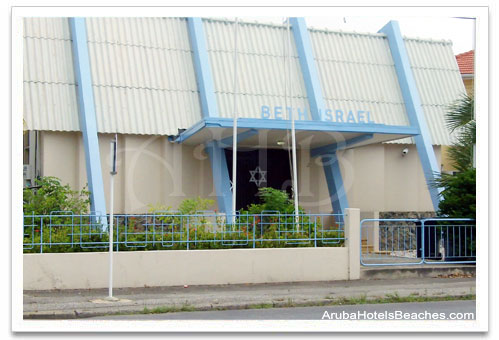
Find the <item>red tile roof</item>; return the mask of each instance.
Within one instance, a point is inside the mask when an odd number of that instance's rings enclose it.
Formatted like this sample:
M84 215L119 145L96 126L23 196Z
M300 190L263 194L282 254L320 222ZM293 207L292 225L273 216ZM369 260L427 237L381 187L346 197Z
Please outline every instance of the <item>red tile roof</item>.
M457 54L456 58L460 71L461 74L474 74L474 50L472 50L458 55Z

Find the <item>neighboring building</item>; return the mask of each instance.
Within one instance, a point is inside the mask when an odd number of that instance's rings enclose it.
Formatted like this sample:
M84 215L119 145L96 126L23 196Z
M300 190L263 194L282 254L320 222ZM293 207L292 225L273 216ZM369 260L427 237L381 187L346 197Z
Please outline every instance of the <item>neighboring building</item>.
M474 93L474 50L472 50L467 52L460 54L456 56L457 63L466 89L467 94L470 95Z
M109 140L118 133L119 162L115 185L115 211L121 213L145 212L150 204L159 203L176 208L183 199L197 196L216 199L218 211L228 212L231 205L231 149L232 145L234 22L219 19L159 18L25 18L24 24L24 119L30 132L26 142L27 177L55 175L76 189L89 183L93 211L106 211L109 179ZM465 91L450 42L402 37L395 22L390 22L377 34L307 29L303 19L293 17L291 31L291 96L284 96L286 30L284 25L240 22L238 41L238 70L239 92L237 100L239 142L237 199L238 209L254 201L258 186L272 186L290 191L291 179L287 141L290 125L285 110L295 113L298 150L298 181L300 205L310 212L339 212L350 206L365 211L432 211L438 203L438 193L430 184L434 173L441 170L441 149L453 141L443 120L447 107Z
M472 95L474 92L474 50L473 50L457 55L456 59L466 91L467 95ZM448 173L452 173L456 171L455 167L452 164L452 162L448 156L448 152L447 151L449 146L442 146L442 171Z

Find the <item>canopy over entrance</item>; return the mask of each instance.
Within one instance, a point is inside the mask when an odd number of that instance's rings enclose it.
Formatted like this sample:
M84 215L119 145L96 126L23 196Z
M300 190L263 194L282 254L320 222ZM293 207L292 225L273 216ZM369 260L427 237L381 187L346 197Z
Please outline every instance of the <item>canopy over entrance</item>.
M335 149L361 146L400 139L418 135L417 129L410 126L398 126L378 124L363 124L341 123L318 121L295 121L297 148L309 148L313 156L317 156L336 145ZM291 127L291 121L287 120L240 118L238 122L238 145L242 147L261 148L279 148L287 145L287 134ZM206 118L178 135L169 137L172 142L188 145L199 145L214 141L220 142L222 147L228 148L232 146L232 136L233 120L228 118Z

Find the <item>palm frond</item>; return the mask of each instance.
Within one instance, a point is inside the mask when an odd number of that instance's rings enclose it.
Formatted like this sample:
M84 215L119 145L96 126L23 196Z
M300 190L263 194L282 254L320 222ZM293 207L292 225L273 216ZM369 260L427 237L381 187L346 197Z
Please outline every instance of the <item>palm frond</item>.
M464 171L472 167L473 163L473 145L461 145L455 144L448 149L449 157L451 160L453 166L459 171Z
M455 131L457 129L465 126L469 123L474 120L474 97L466 94L459 99L450 106L448 111L446 115L446 123L451 132Z

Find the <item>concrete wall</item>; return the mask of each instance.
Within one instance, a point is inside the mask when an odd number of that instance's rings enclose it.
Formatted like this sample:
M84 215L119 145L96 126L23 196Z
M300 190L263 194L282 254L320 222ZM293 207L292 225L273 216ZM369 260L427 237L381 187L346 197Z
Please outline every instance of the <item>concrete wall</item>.
M119 135L119 170L115 183L115 213L136 213L147 212L149 204L162 204L176 209L182 200L199 196L214 199L216 209L216 198L209 161L201 146L187 146L169 143L166 136ZM339 152L338 157L350 206L366 211L426 211L433 210L429 194L415 145L397 144L375 144ZM42 148L42 174L58 177L76 189L81 189L87 181L86 176L84 150L80 133L58 132L43 132L41 140ZM328 190L322 165L318 158L310 158L309 149L300 149L298 153L298 164L300 205L310 212L332 212ZM109 142L113 135L99 134L105 194L109 199ZM434 146L438 161L440 164L440 147ZM410 150L406 156L402 156L401 151L406 147Z
M136 251L114 253L113 287L119 288L128 287L141 287L191 285L292 282L340 280L355 280L360 278L360 214L358 209L347 209L345 216L345 247L294 248L195 250ZM23 254L23 290L80 289L103 288L108 287L108 264L109 254L105 252L80 253Z
M224 284L337 280L345 280L349 279L348 260L348 248L282 248L260 249L152 251L120 252L114 254L114 287L176 286L181 285ZM108 284L108 252L92 253L42 254L24 254L24 290L105 288Z
M355 280L360 278L360 234L359 229L360 217L358 209L347 209L345 216L345 247L240 249L206 250L175 250L114 252L113 287L141 287L216 284L291 282L336 280ZM23 290L78 289L103 288L108 286L109 252L87 252L83 253L23 254Z

